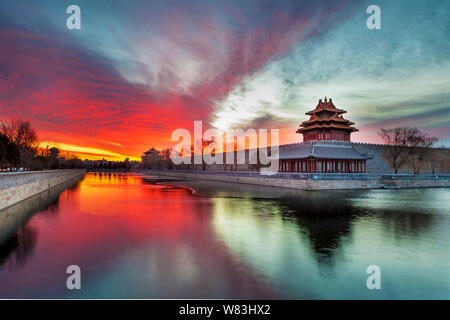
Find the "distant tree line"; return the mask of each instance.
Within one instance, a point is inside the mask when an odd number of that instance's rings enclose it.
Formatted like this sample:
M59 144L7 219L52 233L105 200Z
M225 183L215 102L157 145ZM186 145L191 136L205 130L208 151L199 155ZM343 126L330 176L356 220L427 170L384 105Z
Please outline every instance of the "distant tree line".
M19 169L26 170L43 170L54 169L79 168L83 166L82 161L72 154L68 153L61 155L60 150L54 147L52 148L40 149L38 146L38 139L36 131L29 121L23 120L13 119L9 122L0 122L0 171L15 171Z
M134 162L130 162L129 158L127 158L123 161L108 161L104 159L100 160L85 160L84 163L85 167L89 169L101 169L114 170L121 169L129 170L134 164Z

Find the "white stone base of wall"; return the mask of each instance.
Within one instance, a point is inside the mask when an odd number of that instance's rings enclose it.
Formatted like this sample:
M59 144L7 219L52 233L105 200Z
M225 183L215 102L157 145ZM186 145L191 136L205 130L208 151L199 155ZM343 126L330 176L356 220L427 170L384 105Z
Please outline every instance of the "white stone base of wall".
M153 172L159 175L189 179L207 180L258 185L309 190L322 190L345 189L376 189L388 187L393 188L409 188L432 187L450 187L449 179L433 180L418 180L414 179L408 180L393 180L385 181L375 178L371 179L335 180L321 180L299 179L279 179L271 177L266 177L262 176L254 177L236 176L224 174L218 174L175 172L170 172L165 171L161 172Z

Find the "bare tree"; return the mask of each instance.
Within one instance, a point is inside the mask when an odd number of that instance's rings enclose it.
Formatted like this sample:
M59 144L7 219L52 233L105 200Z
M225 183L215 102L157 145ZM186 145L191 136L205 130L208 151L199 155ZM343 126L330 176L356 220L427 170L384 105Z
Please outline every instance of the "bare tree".
M9 138L10 141L14 143L21 148L28 148L35 147L38 140L35 128L31 126L30 120L28 121L13 119L8 123L0 122L0 131Z
M389 146L383 149L383 154L384 158L390 162L390 164L394 170L397 175L400 169L406 161L408 153L407 146L407 128L396 127L396 128L385 129L385 128L380 129L379 134L387 145Z
M416 128L413 128L409 130L407 145L409 146L408 151L408 159L411 166L414 174L419 174L423 167L425 163L428 156L433 153L431 147L438 141L438 137L429 137L426 133L422 132Z
M441 172L445 173L449 173L450 171L450 149L445 149L444 151L443 149L439 159L439 163L438 166Z
M169 148L167 148L162 151L161 150L161 155L163 163L163 167L168 169L171 170L174 168L174 165L170 157L172 150Z
M441 147L434 148L429 151L426 156L426 160L425 160L428 165L430 171L434 174L438 172L439 171L443 173L448 173L449 169L450 159L450 149L449 149L444 146L439 146Z
M431 137L427 134L414 127L398 127L387 129L382 128L379 133L380 135L388 146L383 149L383 155L389 162L397 175L402 166L407 163L411 166L414 174L418 174L422 169L426 159L427 155L431 150L430 148L439 140L435 137Z
M10 142L16 145L19 151L20 155L20 162L23 166L27 167L31 167L36 151L37 144L38 140L35 128L30 125L32 124L28 121L13 119L8 123L0 122L0 132L8 138Z

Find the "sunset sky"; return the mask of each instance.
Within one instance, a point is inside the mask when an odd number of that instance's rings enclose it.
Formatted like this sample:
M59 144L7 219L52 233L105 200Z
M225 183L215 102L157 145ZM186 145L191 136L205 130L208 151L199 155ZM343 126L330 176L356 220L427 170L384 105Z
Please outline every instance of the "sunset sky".
M306 120L305 112L314 108L320 98L331 97L336 106L347 110L346 118L356 123L360 131L352 135L352 141L380 142L377 133L378 128L402 125L416 126L440 138L440 145L450 146L450 1L299 1L229 0L131 1L97 0L51 1L2 1L0 8L0 120L29 119L36 128L41 144L72 151L83 158L135 159L152 146L161 149L170 145L171 132L178 128L193 129L193 120L202 120L204 128L281 128L281 144L302 140L295 132L300 122ZM81 30L68 30L66 26L66 9L71 3L81 7ZM366 27L367 7L375 3L381 7L381 30L370 30Z

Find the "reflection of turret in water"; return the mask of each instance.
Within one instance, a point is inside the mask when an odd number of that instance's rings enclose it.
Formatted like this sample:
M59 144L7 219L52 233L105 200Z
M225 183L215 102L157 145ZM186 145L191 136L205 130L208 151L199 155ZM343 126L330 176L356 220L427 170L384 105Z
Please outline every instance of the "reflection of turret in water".
M26 263L26 259L33 250L38 236L37 230L30 226L27 222L35 213L54 207L58 204L60 194L65 190L72 192L77 188L81 178L63 183L23 201L20 202L15 205L0 211L0 266L8 261L18 264ZM51 210L49 212L56 212Z
M286 218L292 219L307 236L319 264L331 266L334 261L334 255L341 246L342 240L352 236L352 225L360 219L369 219L374 218L384 220L383 227L380 231L388 236L394 237L408 235L413 237L430 229L435 218L429 211L424 211L419 208L413 210L409 207L394 205L395 202L388 203L384 197L374 199L383 203L383 209L366 205L368 199L372 199L369 191L361 192L356 197L349 192L333 192L310 192L311 197L296 198L286 197L277 201L280 208L279 212Z
M310 246L319 265L328 266L330 267L334 265L334 256L335 252L341 245L342 239L350 236L352 231L352 222L365 213L364 211L354 207L348 199L338 192L309 192L306 196L301 199L289 197L285 197L278 202L282 216L286 219L293 220L299 227L300 231L306 235L309 240Z
M386 220L380 232L385 232L391 236L398 234L411 234L411 236L424 231L432 224L433 216L429 214L430 208L421 209L411 204L407 206L404 201L412 202L411 198L416 198L425 203L434 203L437 199L425 197L432 197L433 192L410 195L411 190L403 190L394 194L381 191L361 190L333 190L307 191L291 189L210 181L176 181L167 184L191 189L197 195L215 198L242 198L253 204L249 210L248 215L264 212L273 216L280 215L283 221L290 220L296 224L309 241L312 250L319 264L333 264L335 251L341 247L343 238L352 237L352 226L355 221L372 216ZM229 205L221 211L228 212L243 211L243 207L237 208L230 207L232 202L223 202ZM252 227L262 226L252 221ZM233 216L234 220L242 216ZM231 219L230 215L227 219Z

